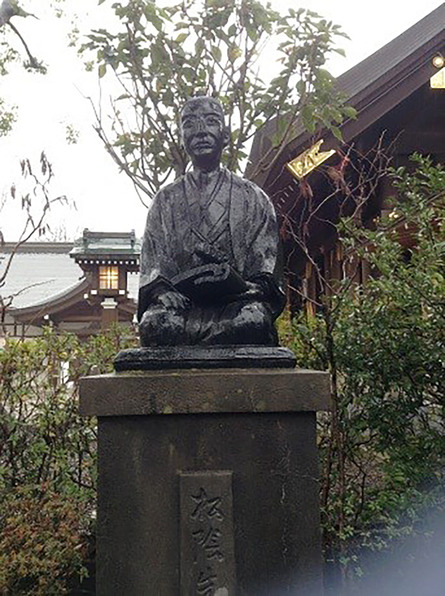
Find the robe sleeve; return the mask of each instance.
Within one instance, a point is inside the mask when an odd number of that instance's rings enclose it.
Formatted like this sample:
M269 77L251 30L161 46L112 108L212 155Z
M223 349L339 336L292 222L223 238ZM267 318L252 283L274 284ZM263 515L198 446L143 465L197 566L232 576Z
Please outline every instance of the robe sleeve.
M171 285L169 280L174 274L172 270L172 260L170 254L170 246L168 230L166 224L166 218L168 218L168 203L165 192L161 190L155 197L148 213L141 249L140 274L138 305L138 319L140 320L153 298L154 292L170 289Z
M282 286L282 273L279 261L279 243L278 228L274 208L268 196L258 186L248 182L248 199L246 205L245 221L248 222L249 228L246 238L246 258L244 268L244 276L247 280L259 283L262 288L268 302L275 317L281 313L285 304L285 296Z

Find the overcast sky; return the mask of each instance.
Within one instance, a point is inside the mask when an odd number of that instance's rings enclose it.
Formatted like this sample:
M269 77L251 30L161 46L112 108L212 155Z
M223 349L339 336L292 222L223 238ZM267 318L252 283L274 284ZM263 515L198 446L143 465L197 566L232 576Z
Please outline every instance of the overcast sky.
M91 108L85 97L97 94L97 75L86 73L72 49L67 48L66 36L70 28L66 20L57 20L42 7L42 2L22 0L40 19L16 19L15 23L26 38L35 54L44 59L48 66L48 75L29 74L15 67L13 73L0 79L0 95L17 104L19 119L10 135L0 139L0 153L2 168L0 192L8 189L13 181L18 179L18 166L20 158L29 157L36 162L43 148L54 168L55 174L53 189L54 194L65 194L76 203L77 210L60 210L52 215L52 227L64 226L70 236L77 235L84 228L105 231L128 231L134 228L138 234L142 233L145 217L145 210L140 203L131 183L108 156L92 128L93 118ZM339 24L352 40L341 43L347 54L347 59L339 57L329 63L328 68L335 76L340 74L375 51L443 3L437 0L375 0L363 3L352 0L271 0L276 9L306 7ZM68 16L78 13L80 29L86 31L91 27L105 26L106 3L96 9L97 0L65 0L65 11ZM18 225L12 208L0 212L0 227L9 241L17 237ZM78 143L73 145L66 142L66 128L69 124L79 131Z

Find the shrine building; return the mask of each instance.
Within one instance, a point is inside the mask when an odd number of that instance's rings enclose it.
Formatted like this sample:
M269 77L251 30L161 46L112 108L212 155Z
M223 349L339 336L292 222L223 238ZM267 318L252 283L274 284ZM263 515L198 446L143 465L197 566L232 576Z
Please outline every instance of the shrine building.
M6 282L1 291L6 308L1 333L19 337L31 337L40 334L43 326L50 325L61 330L73 332L80 336L87 336L115 323L134 324L137 298L140 243L133 233L117 233L93 232L85 229L81 238L73 243L61 242L27 242L16 248L15 243L7 243L0 248L0 268L6 265L13 252L10 269L6 277Z
M416 152L430 157L434 163L445 163L445 3L380 49L336 79L336 86L356 112L356 118L348 118L341 126L341 141L326 129L310 134L298 123L281 152L274 150L274 139L281 123L276 119L269 122L255 137L246 174L268 193L277 210L284 247L284 256L288 287L298 289L288 297L296 310L314 304L320 292L315 267L327 278L336 279L345 272L359 283L365 283L370 273L368 265L365 261L357 263L354 255L346 255L337 238L336 225L341 217L352 213L358 204L351 199L351 189L359 189L361 176L366 200L359 214L362 225L372 227L380 214L392 212L389 198L396 193L384 172L387 166L414 168L409 156ZM399 234L401 243L409 249L413 237L400 221ZM300 241L302 229L304 234L304 243Z

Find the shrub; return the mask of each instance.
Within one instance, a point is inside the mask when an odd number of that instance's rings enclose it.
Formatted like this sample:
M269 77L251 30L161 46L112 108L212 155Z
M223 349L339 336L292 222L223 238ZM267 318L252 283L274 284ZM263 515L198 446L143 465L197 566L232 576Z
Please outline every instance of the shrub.
M64 594L67 589L67 578L74 575L82 577L85 571L83 563L87 548L87 537L81 523L91 512L84 502L55 492L48 484L34 489L30 487L9 490L4 494L0 517L0 592L4 594L46 596Z
M86 573L82 561L86 551L87 542L94 529L96 478L96 420L79 417L78 411L79 378L88 374L111 372L113 356L121 349L135 343L134 333L118 327L92 337L83 342L73 334L59 334L47 327L41 337L27 341L8 339L0 354L0 592L18 594L62 594L71 578Z
M433 166L430 160L415 156L416 170L411 174L402 168L391 172L399 195L393 206L391 218L381 220L374 231L355 227L351 221L343 221L340 229L344 246L353 254L367 260L375 275L363 286L352 284L350 279L340 280L335 296L325 300L322 310L315 317L301 314L292 321L282 322L283 336L296 353L298 366L326 369L331 373L332 413L319 416L319 437L322 465L322 506L325 555L343 575L343 586L366 571L366 553L392 550L408 538L426 531L426 518L433 509L445 509L445 429L443 380L445 376L445 347L444 204L445 170L440 166ZM412 242L409 249L402 247L399 240L401 228L410 232Z

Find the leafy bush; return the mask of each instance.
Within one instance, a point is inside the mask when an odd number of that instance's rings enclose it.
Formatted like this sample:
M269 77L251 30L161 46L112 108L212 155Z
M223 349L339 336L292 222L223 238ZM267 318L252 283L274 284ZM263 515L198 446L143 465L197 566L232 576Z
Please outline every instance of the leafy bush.
M37 491L28 487L8 491L4 497L0 514L1 535L0 540L0 592L4 594L25 595L57 595L66 593L67 577L76 574L82 577L84 573L83 563L87 547L87 541L81 524L89 512L86 503L54 492L48 485L42 485Z
M335 296L325 300L323 309L315 318L302 315L285 325L283 335L296 353L299 365L330 370L333 413L319 417L322 464L322 498L325 552L327 558L340 570L344 586L366 571L366 553L391 550L407 538L425 531L425 518L433 508L445 509L445 429L443 380L445 376L445 348L444 205L445 171L441 166L433 166L430 160L415 155L416 170L411 174L403 168L393 171L392 175L398 194L388 218L381 219L374 231L357 228L349 220L341 223L341 234L347 255L358 255L369 263L375 275L363 286L352 284L350 278L340 281ZM409 247L400 245L401 232L409 238Z
M4 349L0 350L0 521L0 589L1 593L28 594L61 594L68 584L69 577L83 574L82 558L86 552L88 536L94 531L96 476L96 429L94 420L80 417L78 413L78 391L80 378L89 374L111 372L113 358L120 349L135 344L135 336L123 328L116 328L83 341L71 334L59 334L48 328L41 337L28 341L7 340Z

